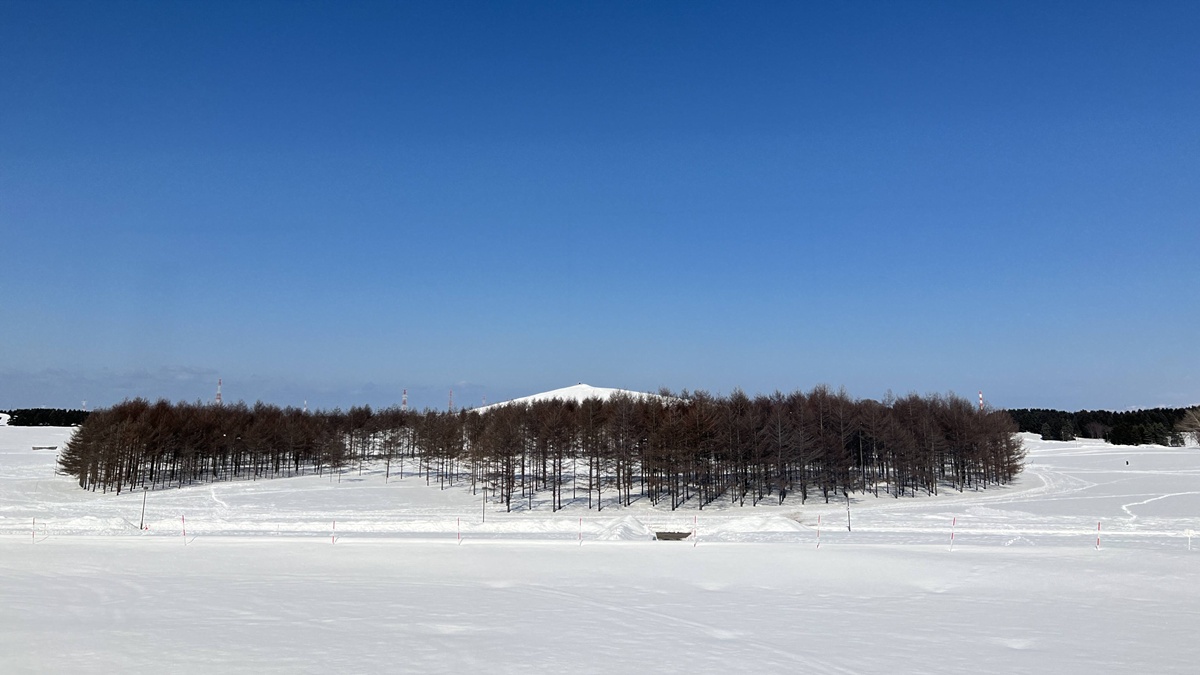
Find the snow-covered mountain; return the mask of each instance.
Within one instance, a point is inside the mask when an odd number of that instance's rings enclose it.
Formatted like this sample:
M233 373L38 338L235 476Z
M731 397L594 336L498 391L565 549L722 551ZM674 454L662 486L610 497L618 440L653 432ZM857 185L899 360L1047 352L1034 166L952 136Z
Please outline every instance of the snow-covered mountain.
M478 412L484 412L497 407L513 404L525 404L557 399L564 401L573 401L580 402L590 399L598 399L607 400L619 394L623 394L632 398L667 398L652 394L621 389L597 387L582 383L579 384L497 403L474 409Z

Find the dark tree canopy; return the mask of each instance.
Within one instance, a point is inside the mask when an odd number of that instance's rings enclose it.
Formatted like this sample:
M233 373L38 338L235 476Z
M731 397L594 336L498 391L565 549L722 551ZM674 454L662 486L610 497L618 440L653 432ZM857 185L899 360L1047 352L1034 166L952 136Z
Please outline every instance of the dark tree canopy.
M2 411L10 414L9 425L14 426L76 426L84 423L90 413L83 410L43 408L36 408L32 409L16 409L9 411Z
M61 452L59 465L85 488L120 491L139 487L162 488L219 480L301 475L383 462L390 477L394 461L442 487L466 483L510 509L548 501L552 510L582 500L597 508L643 499L675 509L687 503L702 508L721 498L742 505L797 497L801 503L818 494L825 501L854 492L899 495L978 488L1009 482L1020 472L1024 455L1015 424L1007 412L977 409L970 401L953 395L909 396L879 401L857 399L820 385L809 392L750 397L739 391L722 398L698 392L667 398L620 395L607 400L566 401L552 400L502 406L483 412L352 408L348 411L310 412L258 403L253 406L130 401L93 413Z
M1009 411L1021 431L1041 434L1043 440L1073 440L1077 437L1102 439L1114 444L1127 445L1155 444L1160 445L1182 445L1188 409L1178 408L1155 408L1151 409L1119 412L1103 411L1085 411L1070 412L1048 409L1014 409Z

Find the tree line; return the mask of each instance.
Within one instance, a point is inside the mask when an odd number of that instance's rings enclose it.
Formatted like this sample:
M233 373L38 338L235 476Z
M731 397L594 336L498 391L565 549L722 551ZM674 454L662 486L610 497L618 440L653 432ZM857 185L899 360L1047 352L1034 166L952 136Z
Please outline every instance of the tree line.
M58 463L86 489L117 492L138 488L160 489L202 482L301 475L377 467L386 475L416 475L439 486L466 485L509 510L547 505L554 511L573 501L597 508L643 499L675 509L687 503L702 508L721 498L742 505L791 498L828 500L856 492L899 496L950 489L978 489L1010 482L1021 470L1024 453L1014 421L1005 411L979 410L969 401L954 395L907 395L874 402L820 386L808 391L750 397L739 391L723 398L699 392L665 396L628 396L578 401L551 400L498 406L483 412L355 408L312 412L260 403L225 405L134 400L92 413L63 449Z
M1082 438L1103 439L1112 444L1127 445L1152 444L1170 446L1182 446L1188 433L1194 430L1188 427L1189 413L1195 416L1195 409L1175 408L1155 408L1151 409L1118 412L1085 410L1074 412L1049 409L1014 409L1009 411L1021 431L1041 434L1042 440L1061 440L1066 441Z
M6 411L0 411L10 415L9 426L75 426L82 424L87 418L90 412L82 410L46 408L35 408L33 409L17 409Z

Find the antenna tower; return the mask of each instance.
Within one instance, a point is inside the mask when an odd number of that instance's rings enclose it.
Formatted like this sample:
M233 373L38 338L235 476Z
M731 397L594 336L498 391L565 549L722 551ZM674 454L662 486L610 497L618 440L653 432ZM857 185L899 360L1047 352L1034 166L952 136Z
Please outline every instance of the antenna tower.
M408 409L407 389L404 389L402 395L402 400L401 407L402 411L407 411Z
M979 391L979 411L982 413L984 410L984 398L982 392L983 391Z
M218 383L215 400L216 405L221 406L222 404L222 395L221 391L222 381L219 377Z
M453 391L451 388L449 391L449 395L448 410L452 412L453 410Z

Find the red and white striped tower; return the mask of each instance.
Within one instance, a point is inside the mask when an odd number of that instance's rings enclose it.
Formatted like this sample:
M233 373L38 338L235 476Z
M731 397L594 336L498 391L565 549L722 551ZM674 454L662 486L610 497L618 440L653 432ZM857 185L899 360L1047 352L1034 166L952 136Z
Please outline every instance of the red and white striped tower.
M984 400L983 395L981 389L978 394L979 398L979 411L982 412L984 411Z
M451 389L449 390L448 411L452 412L454 407L453 402L453 390Z
M407 389L404 389L402 395L402 400L401 407L402 411L407 411L408 407L407 393Z
M215 402L218 406L222 405L222 395L221 391L222 381L219 377L218 384L216 393Z

